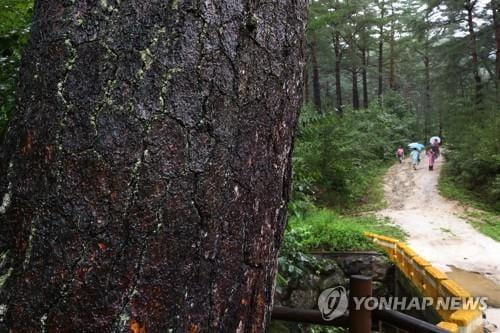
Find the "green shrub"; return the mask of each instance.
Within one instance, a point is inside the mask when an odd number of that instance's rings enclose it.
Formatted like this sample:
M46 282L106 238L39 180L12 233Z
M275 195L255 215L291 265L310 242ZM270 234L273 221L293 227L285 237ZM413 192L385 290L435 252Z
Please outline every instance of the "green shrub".
M344 115L340 116L331 110L319 114L310 106L304 107L301 113L298 133L293 158L294 176L292 202L289 209L293 216L299 216L309 209L311 201L324 206L345 210L352 210L364 202L368 193L372 190L375 179L394 157L395 148L399 145L406 145L415 137L414 126L414 115L410 114L404 102L400 96L394 93L387 96L384 107L374 104L365 110L345 110Z
M17 79L20 63L22 50L27 42L31 20L33 4L33 0L3 0L0 5L0 143L3 138L3 133L15 101L15 92L17 84Z
M447 182L453 182L456 187L468 192L470 197L485 204L487 209L500 212L500 119L496 106L491 106L491 109L485 109L480 113L474 114L466 108L457 112L457 119L450 128L447 149L445 156L447 160L445 177Z
M303 218L291 218L287 227L285 238L284 247L285 251L292 249L303 251L321 250L330 251L373 250L377 248L369 239L364 236L365 231L377 233L400 239L404 239L404 233L398 228L391 224L387 221L371 216L348 217L339 215L333 211L328 209L317 209L305 215Z

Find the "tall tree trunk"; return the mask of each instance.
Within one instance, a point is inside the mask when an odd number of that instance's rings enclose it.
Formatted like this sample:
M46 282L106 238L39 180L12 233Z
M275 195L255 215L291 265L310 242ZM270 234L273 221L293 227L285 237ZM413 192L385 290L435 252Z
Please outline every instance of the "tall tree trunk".
M364 108L368 108L369 104L368 93L367 70L368 63L367 54L368 53L366 49L364 47L362 50L362 78L363 98L363 106Z
M358 88L358 80L357 69L355 65L353 65L352 72L352 101L353 109L359 109L360 106Z
M396 89L396 72L395 68L396 64L395 55L395 41L394 16L394 12L393 3L391 3L391 24L390 26L391 30L390 34L389 57L389 87L392 91Z
M304 101L305 103L309 103L310 99L309 86L309 73L307 63L306 61L306 65L304 67L304 87L303 91L304 95Z
M330 82L328 79L325 83L325 95L327 103L328 104L330 104L330 102L332 99L331 93L330 90Z
M491 4L493 15L493 22L495 39L496 49L495 67L496 73L496 83L497 103L500 103L500 0L491 0Z
M334 42L335 64L335 74L336 96L336 106L339 113L342 114L343 110L342 109L342 98L341 75L341 69L342 51L340 47L340 35L337 31L334 34Z
M197 2L121 1L107 0L91 6L84 2L36 1L31 38L22 65L18 105L0 152L0 275L3 281L0 287L0 332L169 332L264 332L271 308L277 254L285 223L290 180L292 138L302 97L303 29L306 17L306 1L277 1L256 7L252 1L229 0L201 6Z
M442 111L443 110L439 109L439 113L438 115L439 119L439 123L438 126L439 126L438 131L438 135L443 141L443 116Z
M379 47L378 66L378 92L377 92L379 103L383 102L382 101L383 91L383 57L384 35L384 25L383 21L385 17L385 4L384 0L380 1L381 8L381 22L379 25L379 42L378 49Z
M431 135L430 131L431 123L431 89L430 66L430 59L428 55L426 49L426 53L424 57L425 80L425 91L424 114L424 133L427 138Z
M467 22L469 33L470 45L470 49L472 60L472 68L475 85L474 86L476 111L479 108L482 100L482 85L481 78L479 72L479 62L478 58L476 37L474 29L473 16L474 7L477 1L477 0L472 1L466 0L465 7L467 14Z
M316 105L317 110L321 112L322 107L321 98L321 91L319 75L319 71L317 57L317 39L315 35L313 35L313 39L311 45L311 57L312 61L313 81L313 96L315 107Z
M432 113L431 92L431 78L430 57L429 53L430 47L430 35L428 27L430 23L429 18L430 14L430 10L426 10L425 21L425 33L423 61L424 63L425 83L424 116L424 133L427 138L431 136L431 117Z

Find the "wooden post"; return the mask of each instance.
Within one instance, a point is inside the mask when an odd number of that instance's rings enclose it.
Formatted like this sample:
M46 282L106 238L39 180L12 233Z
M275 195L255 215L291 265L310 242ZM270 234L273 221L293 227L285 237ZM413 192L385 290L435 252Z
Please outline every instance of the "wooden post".
M359 298L364 297L372 297L372 279L373 278L359 275L354 275L350 277L350 285L349 308L349 325L351 333L370 333L372 321L371 316L371 311L366 309L362 306L360 309L356 309L356 304L353 299L355 297Z

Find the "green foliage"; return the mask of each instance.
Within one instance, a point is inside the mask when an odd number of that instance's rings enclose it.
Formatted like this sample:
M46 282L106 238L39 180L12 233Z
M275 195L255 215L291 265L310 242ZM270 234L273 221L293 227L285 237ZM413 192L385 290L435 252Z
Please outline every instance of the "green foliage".
M3 0L0 4L0 141L10 113L13 107L15 99L15 91L17 84L17 79L22 50L27 41L29 32L29 28L31 20L33 4L33 0Z
M376 192L374 179L380 178L381 173L394 158L394 152L398 145L405 145L410 142L414 136L415 120L403 99L398 94L387 94L382 108L376 103L366 110L346 110L343 117L332 111L326 111L320 115L307 105L302 111L298 135L293 156L294 172L293 199L290 205L291 214L298 217L310 208L312 202L346 210L352 210L369 201L368 194L373 193L379 201L381 197L380 191Z
M497 214L485 211L467 211L465 214L465 218L476 228L481 232L486 235L497 241L500 241L500 216Z
M450 178L446 169L440 181L439 186L440 193L445 197L456 200L473 208L466 208L462 217L467 220L476 228L481 232L495 240L500 241L500 214L494 210L492 206L485 203L484 199L479 198L476 194L462 187L452 178Z
M450 128L450 134L448 138L446 157L448 161L446 165L446 174L447 182L453 182L457 184L453 188L460 189L475 201L480 201L484 203L483 208L500 212L500 140L499 136L500 120L498 113L494 108L482 110L479 114L475 114L463 104L455 113L455 121Z
M266 332L273 333L289 333L293 332L316 333L347 333L349 329L338 327L319 325L315 325L300 323L294 323L281 321L272 320Z
M371 216L353 217L341 216L331 210L325 209L318 209L309 213L303 218L294 218L290 219L285 237L284 246L285 253L291 249L302 251L322 250L329 251L373 250L378 248L369 239L364 236L365 231L377 233L400 239L404 239L404 233L398 228L387 221Z

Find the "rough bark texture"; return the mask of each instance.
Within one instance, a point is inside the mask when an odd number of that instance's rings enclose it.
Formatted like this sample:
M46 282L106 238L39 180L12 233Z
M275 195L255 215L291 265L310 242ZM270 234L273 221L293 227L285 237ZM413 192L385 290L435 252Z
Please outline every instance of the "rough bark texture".
M312 76L313 84L313 102L319 112L322 108L321 95L321 89L319 75L319 71L317 57L317 50L318 48L317 43L316 36L313 36L313 39L311 43L311 54L312 66L313 78Z
M240 0L197 1L41 0L36 2L31 39L22 65L19 103L0 154L0 282L0 332L54 332L262 332L269 319L277 254L284 228L290 180L290 157L297 112L302 99L303 39L306 10L305 0L246 1Z
M472 60L472 69L474 80L474 89L475 103L477 108L481 104L482 96L482 86L481 77L479 73L479 60L478 56L477 47L476 37L474 29L473 13L475 4L477 0L471 1L467 0L465 3L465 8L467 12L467 22L469 34L469 44Z

